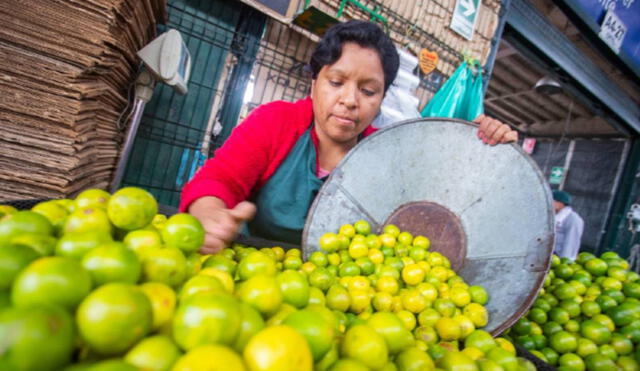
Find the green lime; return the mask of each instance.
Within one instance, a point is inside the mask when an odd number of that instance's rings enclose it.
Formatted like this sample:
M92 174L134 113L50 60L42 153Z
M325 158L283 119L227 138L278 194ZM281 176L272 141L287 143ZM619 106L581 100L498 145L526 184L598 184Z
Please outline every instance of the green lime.
M57 370L62 368L70 362L75 338L73 321L70 315L60 307L53 305L34 305L24 308L10 308L0 311L0 339L2 339L2 353L0 357L0 365L7 370Z
M126 353L124 360L128 363L141 369L156 370L166 370L170 369L180 356L181 352L171 339L163 335L156 335L144 339L137 344Z
M3 217L0 221L0 246L9 243L14 237L26 234L46 235L50 237L53 233L53 227L49 220L44 216L38 213L31 211L18 211Z
M573 353L566 353L561 356L558 360L558 364L561 368L565 367L570 370L581 371L585 371L585 365L583 359L579 356Z
M181 287L179 297L179 302L183 303L193 296L202 293L210 293L214 294L225 293L226 290L222 283L216 277L205 275L196 275L187 280Z
M56 304L71 310L75 308L91 290L92 282L89 273L82 268L79 262L71 258L63 257L45 257L34 261L30 264L16 277L12 287L12 301L15 306L24 307L36 304Z
M546 347L541 350L541 352L545 357L550 365L556 365L559 357L559 354L554 350L548 347Z
M140 260L143 260L147 251L160 248L162 247L162 240L159 232L151 229L132 230L126 234L123 240L124 244L137 255Z
M527 335L531 332L531 328L532 328L531 324L525 317L521 317L512 327L512 329L516 334L521 335Z
M293 328L304 337L309 345L314 361L319 361L330 349L335 337L335 325L329 321L326 317L319 312L314 310L304 309L290 314L282 323Z
M295 270L285 270L277 275L276 277L282 293L284 302L292 305L297 308L303 308L308 304L310 295L309 284L307 280L303 274Z
M31 210L32 211L40 214L46 217L54 228L55 234L59 234L63 227L69 212L65 207L60 205L57 201L53 200L51 201L47 201L36 204Z
M110 283L97 288L83 300L76 313L76 322L80 333L85 342L95 351L105 355L118 354L128 349L145 336L152 328L152 306L142 290L133 285L121 283Z
M543 310L539 308L532 308L529 313L528 317L534 322L540 325L542 325L546 323L548 319L547 313Z
M172 216L165 222L161 234L163 240L166 245L176 247L186 253L195 252L203 246L205 235L205 231L200 221L190 214L180 213Z
M244 303L240 303L240 313L241 321L237 336L234 343L234 349L239 352L242 352L253 335L261 331L266 326L261 314L248 304Z
M20 235L15 236L11 239L10 244L23 246L32 248L32 249L40 254L40 255L45 256L53 255L57 241L55 237L48 235L28 233L25 233Z
M148 192L140 188L134 187L126 187L119 190L112 195L107 204L107 213L110 220L116 227L129 231L142 228L149 225L158 211L158 204L152 195Z
M226 345L233 345L239 332L242 320L239 302L226 294L213 294L211 295L195 295L178 307L173 320L173 332L175 341L182 349L187 350L209 343L216 343Z
M30 247L15 245L7 245L0 248L0 291L9 290L14 280L19 273L34 260L38 259L40 255Z
M275 275L277 270L275 261L265 254L263 252L255 251L242 258L238 264L237 271L240 280L246 280L257 275L268 275L272 276Z
M577 354L584 359L586 357L591 354L595 354L599 351L598 347L592 340L585 338L580 338L578 341L578 347L576 351L576 355Z
M353 225L355 230L357 234L365 235L365 236L370 234L371 232L371 225L365 220L357 220Z
M55 247L55 254L61 256L66 256L80 260L85 254L100 245L114 241L109 233L102 231L96 232L71 233L61 236Z
M107 191L100 189L88 189L83 191L74 199L75 209L92 208L101 208L106 210L108 202L111 196Z
M103 233L111 235L113 232L113 227L106 212L100 208L87 208L83 209L79 209L72 212L67 218L63 228L63 234L78 233Z
M207 258L204 262L202 266L204 268L215 268L228 273L233 277L237 268L237 263L233 260L225 256L220 254L215 254L217 255L212 255Z
M136 283L139 279L141 275L141 265L135 253L127 248L122 242L109 242L93 249L85 254L81 262L82 266L89 272L95 285L98 286L110 282Z
M582 322L580 332L582 336L593 341L598 345L605 344L609 342L611 338L611 333L609 329L604 325L600 323L593 320L589 320Z
M161 282L173 287L176 287L183 283L186 278L187 261L182 251L174 247L167 247L163 248L149 250L142 262L142 282Z
M551 335L549 343L554 350L562 354L572 352L576 350L578 344L576 336L568 332L564 331L560 331Z

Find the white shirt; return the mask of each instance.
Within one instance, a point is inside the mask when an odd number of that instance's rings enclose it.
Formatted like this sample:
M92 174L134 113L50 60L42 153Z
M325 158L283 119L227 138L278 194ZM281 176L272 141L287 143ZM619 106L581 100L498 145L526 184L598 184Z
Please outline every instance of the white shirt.
M566 257L575 260L580 248L581 240L584 228L584 221L570 206L566 206L558 212L555 217L555 224L556 236L554 253L561 257Z

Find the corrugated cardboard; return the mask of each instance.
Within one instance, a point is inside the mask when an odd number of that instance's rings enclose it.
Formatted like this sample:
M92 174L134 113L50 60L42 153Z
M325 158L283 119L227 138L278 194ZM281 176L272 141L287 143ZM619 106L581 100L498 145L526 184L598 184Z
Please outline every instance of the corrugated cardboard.
M135 52L155 37L156 23L166 18L164 0L75 0L53 1L25 0L5 0L0 3L0 123L0 201L68 197L87 187L107 187L117 160L124 130L117 121L127 104L127 90L137 72Z

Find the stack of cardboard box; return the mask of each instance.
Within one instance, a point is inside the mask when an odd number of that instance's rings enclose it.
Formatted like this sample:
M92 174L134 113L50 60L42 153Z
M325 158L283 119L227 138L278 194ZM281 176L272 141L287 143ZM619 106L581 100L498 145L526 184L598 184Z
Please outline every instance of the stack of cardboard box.
M163 22L166 17L165 0L75 0L53 1L29 0L5 0L0 3L0 116L0 201L23 199L41 199L68 197L87 187L105 188L108 184L117 161L128 105L130 88L140 65L134 53L155 37L157 22Z

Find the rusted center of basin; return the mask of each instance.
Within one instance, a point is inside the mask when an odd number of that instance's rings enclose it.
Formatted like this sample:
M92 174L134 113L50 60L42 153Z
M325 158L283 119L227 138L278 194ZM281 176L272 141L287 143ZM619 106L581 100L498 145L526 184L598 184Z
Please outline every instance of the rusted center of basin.
M394 224L402 231L409 231L413 236L422 235L430 239L431 244L430 251L438 251L450 260L452 267L456 271L462 267L466 256L466 237L459 218L449 210L443 206L433 202L423 201L418 201L405 204L401 206L393 212L385 222L383 226L389 224Z

